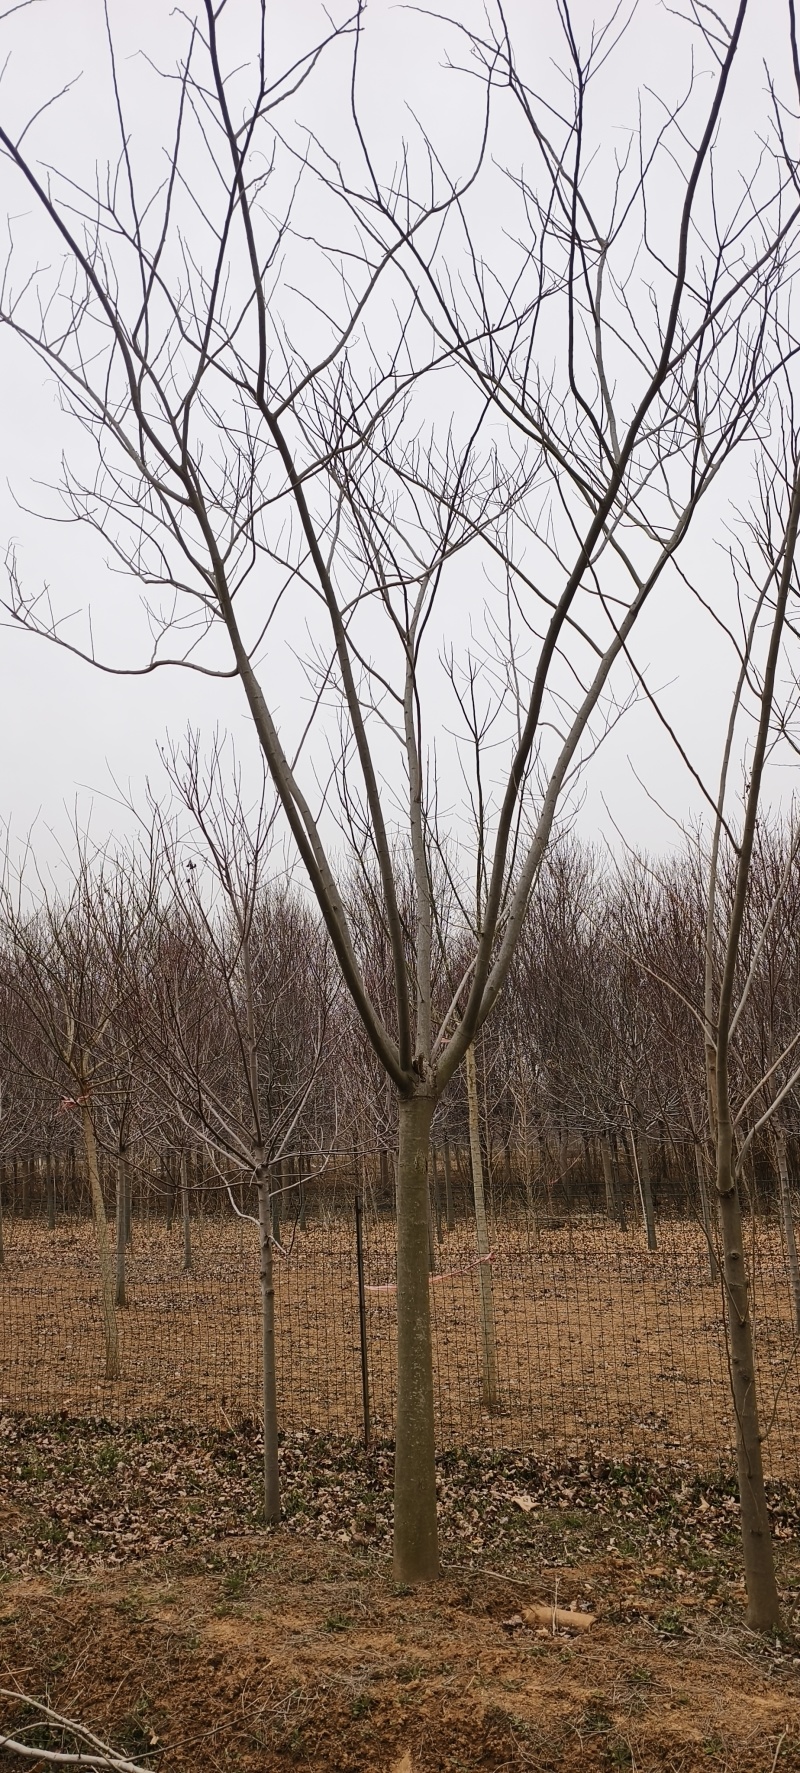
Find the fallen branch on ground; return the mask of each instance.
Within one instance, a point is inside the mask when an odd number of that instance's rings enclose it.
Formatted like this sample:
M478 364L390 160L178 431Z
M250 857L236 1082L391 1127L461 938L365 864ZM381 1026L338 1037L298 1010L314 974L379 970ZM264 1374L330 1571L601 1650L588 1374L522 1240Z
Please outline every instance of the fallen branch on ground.
M45 1723L52 1728L69 1731L76 1740L94 1752L87 1753L83 1746L75 1751L60 1749L48 1749L28 1743L9 1735L0 1736L0 1748L27 1758L60 1765L77 1765L111 1770L115 1773L152 1773L152 1769L123 1757L82 1725L61 1715L48 1706L19 1691L0 1688L0 1698L14 1700L38 1712Z

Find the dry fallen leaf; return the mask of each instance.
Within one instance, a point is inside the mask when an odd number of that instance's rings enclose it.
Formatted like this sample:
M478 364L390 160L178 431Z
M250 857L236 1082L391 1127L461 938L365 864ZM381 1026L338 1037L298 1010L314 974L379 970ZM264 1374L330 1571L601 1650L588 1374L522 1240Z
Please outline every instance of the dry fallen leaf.
M413 1768L411 1754L411 1750L406 1750L399 1760L393 1764L391 1773L413 1773Z
M533 1499L526 1493L520 1493L512 1498L513 1504L525 1513L531 1512L535 1506Z

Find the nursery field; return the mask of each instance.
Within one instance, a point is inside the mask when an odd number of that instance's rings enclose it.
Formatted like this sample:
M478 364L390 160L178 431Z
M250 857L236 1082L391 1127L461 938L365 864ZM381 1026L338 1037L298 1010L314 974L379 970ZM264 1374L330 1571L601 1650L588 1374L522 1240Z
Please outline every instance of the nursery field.
M712 1276L700 1226L686 1219L666 1218L659 1224L659 1248L649 1253L639 1225L624 1231L595 1214L534 1228L522 1214L508 1213L491 1226L491 1268L498 1384L494 1409L482 1399L483 1353L474 1231L466 1221L435 1246L436 1271L431 1276L437 1430L439 1447L527 1447L540 1454L616 1458L689 1458L701 1471L729 1459L731 1436L720 1284ZM191 1228L191 1272L183 1272L181 1228L167 1232L163 1219L136 1225L127 1262L127 1305L118 1311L122 1375L112 1383L105 1378L94 1230L87 1220L65 1220L52 1232L38 1220L6 1219L6 1264L0 1279L0 1411L64 1412L123 1424L155 1416L204 1427L229 1428L259 1416L260 1305L255 1230L249 1224L199 1216ZM284 1428L358 1436L365 1429L358 1273L353 1220L344 1212L310 1219L306 1230L288 1234L275 1265L280 1423ZM776 1478L800 1475L797 1345L779 1226L766 1216L749 1227L767 1469ZM371 1432L379 1439L392 1432L395 1374L394 1224L390 1217L365 1214L362 1280Z

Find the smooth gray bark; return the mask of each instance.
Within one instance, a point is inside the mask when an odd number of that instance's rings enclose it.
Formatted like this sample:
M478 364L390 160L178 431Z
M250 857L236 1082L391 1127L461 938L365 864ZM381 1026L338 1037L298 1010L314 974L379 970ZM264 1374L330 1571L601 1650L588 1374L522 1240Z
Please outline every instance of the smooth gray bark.
M478 1294L480 1317L482 1364L482 1400L486 1408L495 1409L498 1399L497 1359L494 1315L493 1282L486 1216L480 1138L478 1093L474 1048L470 1046L466 1055L466 1066L470 1143L476 1227Z
M715 1250L713 1230L706 1183L704 1159L702 1146L698 1141L695 1145L695 1162L700 1198L703 1227L707 1245L710 1277L711 1281L716 1283L719 1279L720 1272Z
M259 1213L260 1282L262 1299L262 1398L264 1461L264 1496L265 1518L267 1522L276 1522L280 1516L281 1503L278 1452L278 1422L275 1337L275 1296L271 1231L271 1209L268 1174L263 1166L257 1178Z
M732 1164L732 1127L724 1106L719 1115L717 1146L717 1188L722 1250L731 1384L735 1412L737 1465L744 1567L748 1601L747 1618L752 1630L763 1631L779 1628L781 1618L770 1524L766 1501L751 1312L739 1191Z
M432 1095L421 1094L399 1102L399 1146L397 1168L397 1362L398 1376L395 1463L394 1571L397 1581L414 1583L432 1580L439 1574L438 1536L436 1504L433 1379L428 1257L428 1159L430 1128L434 1105Z
M126 1162L124 1154L120 1151L117 1161L116 1228L116 1254L115 1305L119 1308L123 1308L127 1305L126 1290L126 1227L127 1213Z

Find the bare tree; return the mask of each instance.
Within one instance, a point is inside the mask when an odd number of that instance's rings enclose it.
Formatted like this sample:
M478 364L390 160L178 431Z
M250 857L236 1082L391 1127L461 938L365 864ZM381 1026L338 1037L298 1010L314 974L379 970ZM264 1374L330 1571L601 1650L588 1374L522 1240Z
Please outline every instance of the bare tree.
M766 463L762 482L764 519L756 534L765 558L765 575L755 597L755 608L745 640L724 751L709 861L705 961L704 1032L709 1098L709 1116L715 1137L717 1198L722 1251L731 1380L735 1418L741 1516L749 1621L757 1630L770 1629L781 1622L765 1488L747 1257L743 1232L739 1182L744 1154L753 1136L753 1129L736 1145L737 1122L741 1124L746 1103L734 1110L731 1085L731 1046L751 989L753 967L737 990L738 962L765 764L774 733L778 668L790 621L790 604L797 596L796 548L800 506L800 460L795 439L790 435L785 460ZM743 800L741 831L736 844L732 901L720 933L717 920L720 847L728 832L726 806L734 733L748 690L753 694L755 727ZM763 1125L800 1073L797 1065L755 1125ZM766 653L759 671L754 652L762 621L766 631Z
M520 66L501 11L489 8L483 33L432 19L447 46L460 38L478 79L473 162L456 177L426 139L382 173L360 119L360 80L371 40L362 6L287 65L270 66L265 4L246 43L231 12L204 0L188 25L184 61L158 92L148 120L174 118L166 183L148 190L138 174L120 67L110 45L110 77L120 125L120 178L40 171L29 117L0 126L13 206L20 186L37 203L65 260L61 280L9 262L0 318L56 379L65 406L98 451L98 474L87 479L81 445L66 456L62 491L71 515L100 534L119 564L145 587L153 639L141 670L168 662L236 675L349 993L398 1101L398 1388L395 1473L395 1566L401 1580L431 1579L438 1571L428 1253L429 1139L434 1108L501 994L561 799L619 706L611 674L632 671L631 638L737 443L751 437L781 342L769 324L798 215L789 177L764 158L728 211L710 160L747 15L747 0L701 44L708 71L614 162L601 199L592 157L604 143L591 98L615 49L616 13L581 46L567 5L558 8L564 55L562 105ZM477 813L485 886L473 953L436 1027L431 981L438 940L431 857L438 785L429 761L442 690L426 671L442 645L456 695L478 672L487 700L481 749L494 757L493 791ZM391 1014L382 1015L366 984L324 820L338 787L345 825L373 855L392 966ZM308 622L306 726L280 722L257 664L268 630L276 645L289 596L292 642ZM292 122L325 70L341 73L346 47L347 157ZM134 670L130 659L99 658L25 582L10 556L8 606L16 620L109 669ZM402 828L414 875L414 929L403 927L391 819ZM462 591L483 565L493 589L479 639ZM522 169L501 180L492 146L511 115ZM318 292L300 323L293 286ZM502 212L503 241L480 230Z
M105 1099L120 1088L117 1053L109 1035L133 971L152 890L152 876L145 869L141 891L134 902L127 892L130 872L117 857L94 851L88 839L76 829L72 878L65 896L22 867L15 877L8 854L0 894L0 928L11 964L7 971L8 986L36 1035L34 1043L14 1044L14 1022L5 1022L4 1039L16 1058L40 1084L50 1088L61 1078L62 1109L79 1115L84 1146L100 1268L106 1378L118 1378L121 1369L115 1301L115 1277L100 1175L97 1130Z
M264 779L260 802L249 815L235 762L228 773L219 745L204 766L196 736L190 735L182 752L167 756L168 772L179 803L190 816L188 832L156 809L160 861L167 892L146 971L138 979L143 1038L152 1085L182 1130L180 1164L184 1234L184 1269L189 1269L186 1133L203 1142L221 1174L231 1167L257 1191L262 1309L262 1385L265 1515L271 1522L280 1516L276 1363L273 1204L283 1185L287 1154L296 1155L302 1116L318 1076L335 988L327 941L311 913L286 886L267 880L266 869L272 844L275 813Z

